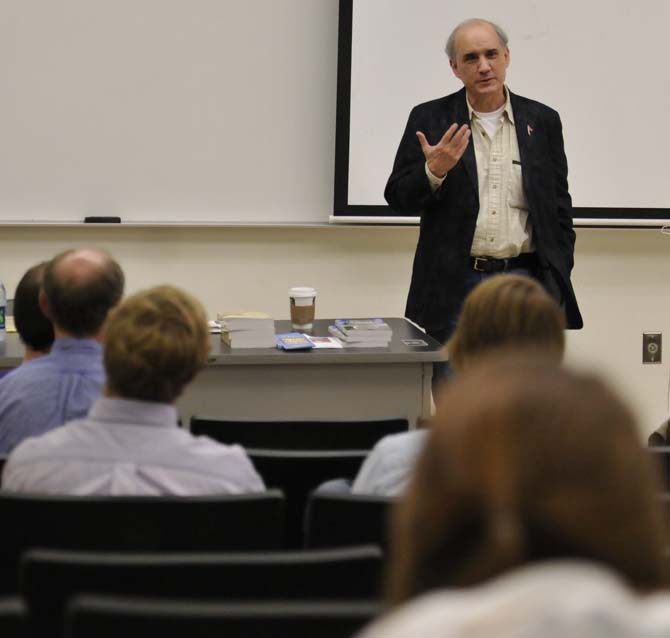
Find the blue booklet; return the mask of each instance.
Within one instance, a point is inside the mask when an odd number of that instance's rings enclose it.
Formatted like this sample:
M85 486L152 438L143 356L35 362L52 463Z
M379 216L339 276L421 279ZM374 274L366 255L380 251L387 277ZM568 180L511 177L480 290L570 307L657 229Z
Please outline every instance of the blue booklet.
M370 318L366 319L335 319L335 326L341 331L345 333L353 331L380 331L392 333L391 327L381 318Z
M313 348L313 344L301 333L295 332L291 332L291 333L277 334L276 339L277 347L286 350L304 350Z

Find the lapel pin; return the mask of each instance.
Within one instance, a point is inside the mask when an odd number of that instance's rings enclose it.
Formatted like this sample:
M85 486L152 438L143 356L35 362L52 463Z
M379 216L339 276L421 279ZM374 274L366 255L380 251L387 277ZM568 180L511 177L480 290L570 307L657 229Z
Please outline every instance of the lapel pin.
M534 130L532 126L529 123L527 126L527 132L529 137L531 136Z

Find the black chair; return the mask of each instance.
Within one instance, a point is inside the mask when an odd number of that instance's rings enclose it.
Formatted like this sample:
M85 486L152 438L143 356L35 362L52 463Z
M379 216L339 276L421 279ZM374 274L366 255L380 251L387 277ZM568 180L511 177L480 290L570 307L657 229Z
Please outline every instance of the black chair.
M22 638L29 635L27 628L25 604L17 597L0 598L0 635L3 638Z
M327 480L334 478L354 479L367 455L367 450L324 451L320 450L278 450L248 449L247 451L256 469L262 477L267 487L279 489L284 493L286 500L285 547L302 547L304 543L303 534L303 521L306 502L311 491Z
M401 418L378 420L344 420L340 421L296 420L228 420L205 417L192 416L190 430L197 435L206 435L223 443L232 444L236 443L246 448L295 450L369 450L384 436L408 430L409 425L406 418Z
M381 595L382 550L374 546L360 547L318 551L233 553L229 554L159 554L155 553L137 554L70 552L51 550L30 550L22 556L20 570L20 594L28 605L33 638L57 635L62 625L64 609L68 600L76 594L87 593L178 598L204 600L259 600L280 599L303 600L374 600Z
M349 638L381 612L378 603L350 602L307 603L303 602L249 603L208 603L188 601L162 601L90 596L75 597L68 609L65 633L66 638L145 638L150 635L165 638Z
M305 515L305 547L335 547L366 544L374 544L386 550L388 546L388 526L390 511L395 499L390 497L322 492L314 492L309 497Z
M665 522L667 529L670 529L670 493L662 493L657 495L657 503L661 511L662 516ZM670 551L670 546L668 546L668 550Z
M658 470L658 475L663 491L668 492L670 491L670 446L654 446L646 448L646 449Z
M15 590L18 558L25 549L36 547L101 551L225 551L279 548L283 537L284 497L278 490L253 494L192 497L94 497L0 493L0 519L3 523L0 533L0 566L3 570L5 591Z

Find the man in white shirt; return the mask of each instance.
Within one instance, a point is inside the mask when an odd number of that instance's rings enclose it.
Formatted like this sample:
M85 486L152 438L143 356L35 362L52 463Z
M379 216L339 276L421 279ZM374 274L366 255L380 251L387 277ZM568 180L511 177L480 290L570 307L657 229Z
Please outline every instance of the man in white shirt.
M195 437L178 426L174 403L181 392L206 362L210 347L206 318L202 306L189 295L173 287L163 286L139 293L129 298L110 314L104 329L105 346L104 361L107 377L104 396L93 403L87 417L73 421L40 437L27 439L12 452L5 467L2 480L3 489L10 491L90 495L194 495L264 491L264 483L241 447L222 445L206 437Z

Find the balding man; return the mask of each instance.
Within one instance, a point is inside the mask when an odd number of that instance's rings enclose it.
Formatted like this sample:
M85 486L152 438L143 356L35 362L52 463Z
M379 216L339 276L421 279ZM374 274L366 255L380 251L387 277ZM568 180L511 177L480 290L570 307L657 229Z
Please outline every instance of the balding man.
M469 19L456 27L447 40L446 51L453 73L465 85L459 92L416 106L411 112L384 195L396 212L421 214L421 225L405 315L426 329L431 336L444 343L453 332L464 297L476 284L499 272L512 272L536 277L563 307L568 328L581 328L582 320L570 280L575 240L561 122L558 113L545 105L511 93L504 83L510 59L507 34L497 25L482 19Z
M123 293L124 275L119 265L105 251L83 249L64 251L46 265L39 302L44 314L51 319L54 327L55 340L50 354L18 368L0 380L0 453L8 453L20 442L27 437L38 435L86 414L91 404L101 393L105 380L102 358L101 331L109 310L119 302Z

